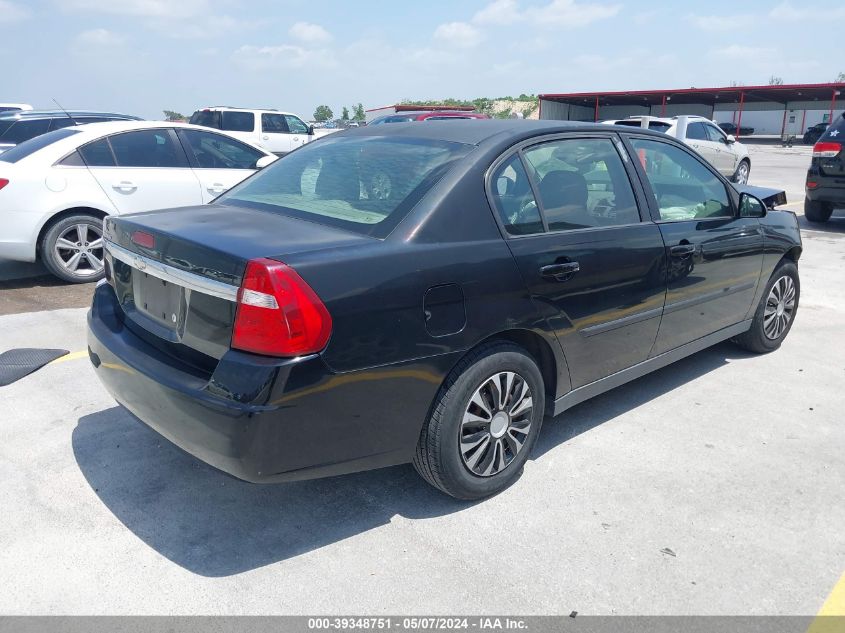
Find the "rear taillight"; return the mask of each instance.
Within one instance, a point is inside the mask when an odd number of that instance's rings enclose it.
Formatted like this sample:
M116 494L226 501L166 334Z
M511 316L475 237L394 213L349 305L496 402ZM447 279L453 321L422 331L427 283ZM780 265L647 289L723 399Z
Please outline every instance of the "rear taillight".
M0 178L0 189L2 189L7 185L9 184L9 180L8 179Z
M330 314L318 296L294 270L283 263L267 259L256 259L248 262L243 281L238 293L238 302L232 338L232 347L244 351L273 356L297 356L319 352L325 347L331 334L332 322Z
M842 151L842 144L834 142L817 142L813 148L812 156L822 158L831 158L836 156Z

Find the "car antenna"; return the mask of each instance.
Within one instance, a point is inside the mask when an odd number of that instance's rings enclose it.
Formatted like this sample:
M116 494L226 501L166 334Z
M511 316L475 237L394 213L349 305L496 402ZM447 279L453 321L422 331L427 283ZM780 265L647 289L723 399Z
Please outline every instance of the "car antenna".
M74 125L80 125L79 123L75 121L75 120L68 111L64 109L58 101L54 98L52 98L53 102L58 106L60 110L66 114L68 118L72 121Z

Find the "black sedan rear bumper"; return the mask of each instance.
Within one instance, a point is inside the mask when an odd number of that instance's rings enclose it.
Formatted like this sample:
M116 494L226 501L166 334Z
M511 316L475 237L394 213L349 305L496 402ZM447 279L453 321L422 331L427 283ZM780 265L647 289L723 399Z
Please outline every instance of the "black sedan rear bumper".
M112 287L102 284L96 291L88 319L88 351L97 375L110 394L137 418L181 448L205 462L240 479L257 483L285 481L335 475L410 462L428 409L453 360L448 356L342 374L333 373L317 355L293 359L274 359L233 351L226 352L210 376L165 354L125 327Z
M806 196L810 201L829 202L839 206L845 206L845 184L839 185L829 185L822 179L818 179L821 185L812 189L806 187Z

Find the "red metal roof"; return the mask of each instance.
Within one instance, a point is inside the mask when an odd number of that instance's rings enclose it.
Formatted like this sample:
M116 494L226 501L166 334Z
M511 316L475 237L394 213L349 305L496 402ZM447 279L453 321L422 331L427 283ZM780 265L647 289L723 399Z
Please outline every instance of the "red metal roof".
M594 100L598 97L602 105L615 104L621 105L651 103L661 103L664 97L671 98L671 102L687 104L692 103L738 102L744 95L744 101L771 101L784 103L788 101L811 100L829 100L836 90L845 90L845 83L824 83L820 84L804 84L694 88L620 91L565 93L548 93L539 95L540 99L564 102Z
M472 112L476 109L472 106L457 106L435 105L421 105L395 104L366 110L366 112L372 112L380 110L393 108L397 112L403 112L436 111L451 111Z

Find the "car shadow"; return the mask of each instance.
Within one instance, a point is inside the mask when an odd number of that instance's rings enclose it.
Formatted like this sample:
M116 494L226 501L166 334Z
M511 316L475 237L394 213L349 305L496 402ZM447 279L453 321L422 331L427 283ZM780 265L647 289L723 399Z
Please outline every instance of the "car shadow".
M826 223L814 223L807 221L804 215L798 215L799 228L803 230L832 233L845 233L845 210L837 209Z
M409 465L326 479L275 485L258 485L241 482L191 457L139 422L120 406L81 417L72 435L72 448L81 472L107 508L143 542L178 565L200 576L219 577L237 574L293 557L390 523L394 515L410 519L430 518L461 511L474 504L450 499L424 482ZM573 408L545 426L532 457L540 460L547 451L621 414L725 364L730 359L748 356L729 344L718 345Z

